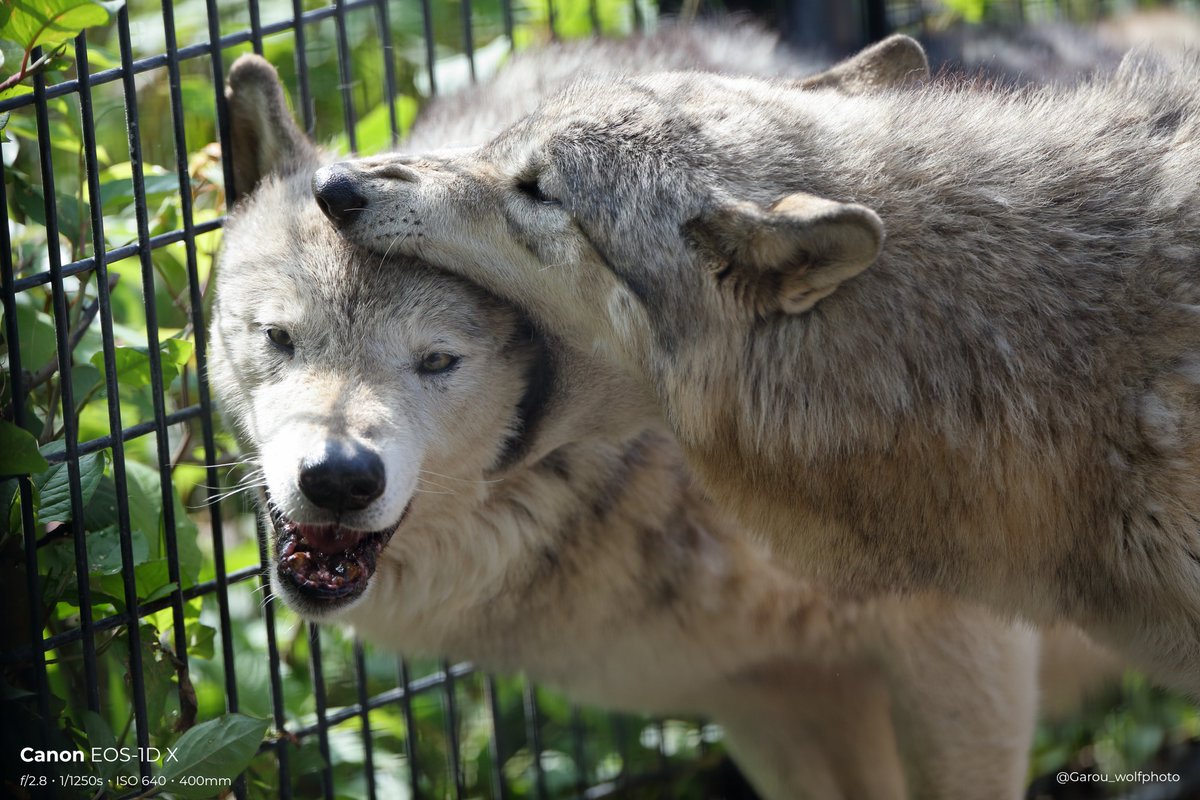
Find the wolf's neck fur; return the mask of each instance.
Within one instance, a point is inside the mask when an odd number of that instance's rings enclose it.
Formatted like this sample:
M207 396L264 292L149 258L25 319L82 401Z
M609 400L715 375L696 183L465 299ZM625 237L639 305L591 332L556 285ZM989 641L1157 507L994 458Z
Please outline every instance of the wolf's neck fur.
M838 628L825 597L770 565L765 551L745 539L705 501L684 468L676 444L660 430L648 430L623 443L595 440L565 445L533 465L517 467L476 495L438 496L424 514L415 504L410 520L389 545L374 579L369 613L347 618L364 635L407 654L431 653L469 659L492 671L524 670L540 682L568 690L574 698L645 711L704 708L703 686L756 664L806 651L833 659L861 644Z

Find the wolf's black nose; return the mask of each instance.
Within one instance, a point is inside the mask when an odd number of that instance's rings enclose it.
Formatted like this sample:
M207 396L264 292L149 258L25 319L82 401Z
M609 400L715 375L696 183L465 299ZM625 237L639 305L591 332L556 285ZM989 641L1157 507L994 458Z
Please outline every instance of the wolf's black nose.
M377 454L356 443L344 442L330 442L322 454L305 458L301 464L298 483L305 496L319 507L333 511L355 511L364 509L382 494L386 485L384 464Z
M367 206L367 200L358 189L354 174L350 169L339 163L317 169L312 179L312 189L317 202L322 211L338 228L351 224Z

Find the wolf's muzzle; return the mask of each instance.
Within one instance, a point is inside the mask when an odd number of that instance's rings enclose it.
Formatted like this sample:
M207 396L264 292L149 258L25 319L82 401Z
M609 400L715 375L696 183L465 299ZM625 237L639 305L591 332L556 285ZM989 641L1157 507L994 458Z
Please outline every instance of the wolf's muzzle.
M339 228L349 225L366 209L368 202L366 197L361 193L355 173L349 168L341 164L334 164L318 169L314 174L312 180L312 190L318 204L324 214Z
M348 441L329 441L319 455L306 457L301 464L298 479L299 488L309 501L323 509L336 512L359 511L366 508L383 494L386 487L385 467L379 455L360 444Z
M268 515L275 533L276 569L279 578L304 597L306 608L313 612L319 607L326 610L362 595L375 571L380 554L407 516L412 503L405 508L396 524L384 530L370 532L347 529L337 525L310 525L298 523L288 518L267 499Z

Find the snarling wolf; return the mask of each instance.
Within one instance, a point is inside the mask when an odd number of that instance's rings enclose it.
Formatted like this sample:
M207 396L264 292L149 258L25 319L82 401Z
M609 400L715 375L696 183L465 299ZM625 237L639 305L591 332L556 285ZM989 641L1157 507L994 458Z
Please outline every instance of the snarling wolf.
M837 598L775 567L766 551L710 503L684 467L678 447L653 418L640 387L605 359L541 332L521 312L477 287L408 258L384 258L349 245L328 225L310 193L310 175L323 159L291 121L274 69L249 55L232 65L228 94L237 185L242 193L226 227L211 332L211 380L224 412L266 474L261 499L269 523L274 592L307 619L350 625L368 640L408 653L470 659L488 670L521 670L583 702L636 711L702 713L724 726L730 749L762 793L768 798L1014 798L1021 795L1036 700L1037 637L972 606L930 596Z
M718 501L768 538L793 567L849 588L938 589L1041 622L1070 619L1117 646L1165 682L1200 692L1200 55L1178 64L1130 58L1114 76L1076 87L990 94L941 85L854 94L776 81L677 73L576 83L482 147L441 154L381 157L327 167L313 178L317 196L332 177L357 198L354 213L329 216L358 245L416 255L519 304L548 329L627 368L653 396L695 470Z

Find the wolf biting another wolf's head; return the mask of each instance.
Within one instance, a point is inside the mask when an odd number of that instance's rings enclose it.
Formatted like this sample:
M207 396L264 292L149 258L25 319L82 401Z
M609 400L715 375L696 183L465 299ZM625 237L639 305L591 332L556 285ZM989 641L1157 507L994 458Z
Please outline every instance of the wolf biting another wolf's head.
M795 567L859 589L937 589L1039 621L1070 619L1116 644L1161 678L1200 693L1200 225L1200 54L1174 64L1134 55L1116 73L1077 87L1006 93L943 85L858 93L819 84L674 73L577 83L479 149L390 156L326 167L313 178L315 195L346 238L373 249L414 254L489 288L580 347L593 347L652 387L661 410L707 488L751 529L764 531Z

